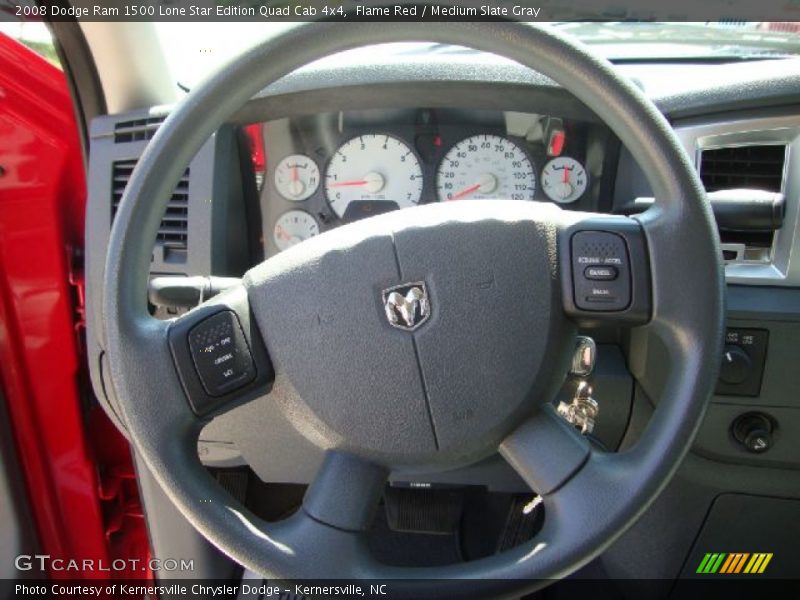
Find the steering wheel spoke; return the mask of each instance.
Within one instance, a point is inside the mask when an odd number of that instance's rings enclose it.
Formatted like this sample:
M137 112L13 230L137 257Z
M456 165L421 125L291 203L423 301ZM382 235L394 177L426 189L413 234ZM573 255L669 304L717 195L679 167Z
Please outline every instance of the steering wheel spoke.
M651 318L651 276L645 234L640 223L634 218L577 212L565 213L567 224L561 229L560 258L565 313L580 325L592 326L602 322L631 326L646 324Z
M552 406L547 404L514 431L500 444L499 452L533 490L542 495L547 495L560 487L578 472L586 462L590 454L590 447L587 440L555 413Z
M365 531L371 524L375 509L382 495L388 474L386 469L376 464L340 451L328 451L315 479L309 487L303 501L303 511L314 520L345 531Z
M267 392L274 376L274 372L257 327L251 318L247 292L243 285L238 285L206 302L172 322L168 332L170 351L193 413L203 417L228 410L239 403Z

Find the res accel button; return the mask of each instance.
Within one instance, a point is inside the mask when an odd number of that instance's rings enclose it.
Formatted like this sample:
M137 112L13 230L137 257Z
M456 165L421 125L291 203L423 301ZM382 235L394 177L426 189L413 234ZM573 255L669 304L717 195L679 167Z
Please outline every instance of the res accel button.
M632 299L629 253L624 238L616 233L597 230L582 230L574 233L571 238L571 251L573 288L576 307L581 310L600 312L609 312L626 310Z
M206 392L211 396L220 396L230 392L252 381L257 375L250 351L238 318L234 312L226 310L207 318L191 329L188 337L191 354L197 373Z
M584 271L584 275L586 279L596 281L608 281L616 279L618 272L616 267L612 266L588 266Z

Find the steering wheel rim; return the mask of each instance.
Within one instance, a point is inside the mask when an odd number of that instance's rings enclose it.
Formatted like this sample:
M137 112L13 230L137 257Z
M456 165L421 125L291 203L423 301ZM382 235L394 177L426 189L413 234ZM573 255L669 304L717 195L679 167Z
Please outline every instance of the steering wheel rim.
M713 388L723 336L723 281L716 228L696 174L665 119L637 88L614 73L612 66L556 32L524 23L315 23L300 25L252 49L188 95L163 124L143 154L128 185L112 229L106 265L103 310L107 356L114 389L133 444L173 502L204 536L235 560L257 571L278 578L322 578L439 579L436 594L472 597L534 589L544 581L565 576L598 555L640 515L670 479L693 440ZM267 525L221 491L196 457L196 439L203 422L190 409L171 353L170 334L175 324L156 321L148 315L145 295L150 251L168 198L186 165L209 136L237 109L270 83L312 61L340 51L372 44L403 41L429 41L461 45L505 56L552 78L594 110L637 158L655 193L655 206L635 219L624 219L625 227L638 226L645 241L652 299L651 314L645 330L664 345L672 364L649 426L634 447L615 456L591 451L574 436L562 432L547 411L540 411L499 443L500 452L546 500L546 525L532 542L482 560L439 568L401 569L376 563L366 552L362 532L380 495L386 476L386 465L331 451L308 493L302 510L289 520ZM247 304L248 289L239 288L196 311ZM545 442L561 464L537 464L531 444ZM616 228L621 219L596 216L605 228ZM569 216L556 217L563 231L570 231ZM483 579L482 583L461 584L460 579ZM253 326L240 314L245 331Z

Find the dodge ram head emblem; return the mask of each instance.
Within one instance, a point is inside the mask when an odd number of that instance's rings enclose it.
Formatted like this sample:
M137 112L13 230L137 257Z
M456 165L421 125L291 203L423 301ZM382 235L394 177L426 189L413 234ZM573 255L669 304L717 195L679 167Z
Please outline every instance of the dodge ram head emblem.
M422 325L430 317L430 303L426 287L424 282L416 282L392 287L384 290L382 295L386 317L392 326L408 331L413 331Z

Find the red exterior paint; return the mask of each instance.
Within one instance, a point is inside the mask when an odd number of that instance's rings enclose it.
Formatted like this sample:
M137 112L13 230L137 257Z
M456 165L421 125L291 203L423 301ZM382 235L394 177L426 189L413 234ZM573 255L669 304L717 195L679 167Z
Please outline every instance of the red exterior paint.
M150 558L136 493L128 447L118 432L108 425L106 417L81 390L85 390L81 354L83 283L80 262L72 258L82 249L85 208L85 175L72 103L63 72L13 40L0 33L0 245L0 377L28 493L30 509L37 526L40 551L55 558L103 560L104 564L121 557ZM58 572L50 575L80 578L108 577L108 572ZM151 576L150 572L120 573L116 576Z

